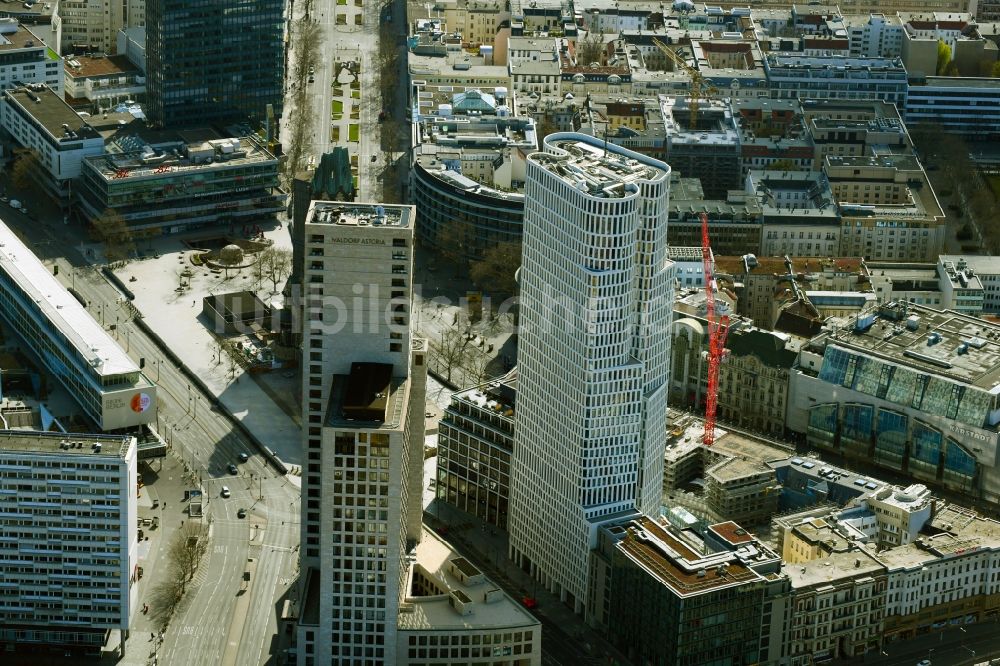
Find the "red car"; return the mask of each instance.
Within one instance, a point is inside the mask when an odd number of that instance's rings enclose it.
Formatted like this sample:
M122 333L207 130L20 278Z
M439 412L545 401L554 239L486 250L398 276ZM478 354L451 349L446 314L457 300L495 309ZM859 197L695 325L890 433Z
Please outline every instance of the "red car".
M378 122L382 122L386 120L388 115L386 111L384 110L383 110L379 112L378 118Z
M533 609L537 608L538 604L536 599L532 597L526 596L522 598L522 603L525 607L529 609Z

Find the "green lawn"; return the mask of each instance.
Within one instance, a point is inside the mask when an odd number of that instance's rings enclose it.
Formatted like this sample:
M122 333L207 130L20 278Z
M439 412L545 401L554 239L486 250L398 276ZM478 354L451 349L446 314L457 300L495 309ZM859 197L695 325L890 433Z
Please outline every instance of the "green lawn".
M332 113L339 114L343 112L343 103L339 100L334 99L331 101L332 109Z
M351 95L353 99L360 99L360 90L352 90Z
M359 141L359 124L355 123L351 123L349 126L349 141L354 142Z
M339 5L343 6L347 5L347 0L337 0L337 5Z

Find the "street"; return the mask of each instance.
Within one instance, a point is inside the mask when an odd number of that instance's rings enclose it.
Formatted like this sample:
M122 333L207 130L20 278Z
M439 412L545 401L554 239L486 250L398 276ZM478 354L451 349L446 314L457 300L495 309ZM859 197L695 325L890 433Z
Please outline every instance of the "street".
M275 605L296 573L297 561L299 489L288 478L278 475L253 446L236 431L226 417L212 409L212 396L202 394L135 324L135 314L128 299L85 261L71 241L52 232L62 227L51 221L35 223L5 211L2 218L33 247L45 247L43 259L48 266L60 265L58 278L88 302L91 315L115 336L124 350L137 362L145 361L144 373L158 385L157 427L170 446L170 454L199 477L209 496L205 520L211 520L210 546L188 597L168 627L158 651L169 658L162 663L219 665L224 663L246 665L266 662L276 633ZM247 557L256 558L256 571L249 585L250 610L242 616L235 613ZM150 644L140 637L126 642L126 657L119 664L146 665ZM240 466L237 477L225 470L243 451L251 457ZM138 608L156 581L153 572L143 580ZM232 626L237 625L238 651L225 653ZM161 549L170 537L166 520L159 537ZM223 485L228 485L233 496L225 501L217 496ZM238 519L235 512L244 507L251 511L247 519ZM179 504L180 497L163 498L167 502ZM155 497L155 483L148 490ZM133 622L141 617L137 609Z

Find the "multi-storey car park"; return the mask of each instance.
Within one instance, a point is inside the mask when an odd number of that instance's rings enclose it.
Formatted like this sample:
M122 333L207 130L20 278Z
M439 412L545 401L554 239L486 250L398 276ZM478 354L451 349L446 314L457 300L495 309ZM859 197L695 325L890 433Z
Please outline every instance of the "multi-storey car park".
M84 307L52 274L6 225L0 225L0 316L25 344L28 351L66 390L86 417L105 432L147 424L156 418L156 387Z

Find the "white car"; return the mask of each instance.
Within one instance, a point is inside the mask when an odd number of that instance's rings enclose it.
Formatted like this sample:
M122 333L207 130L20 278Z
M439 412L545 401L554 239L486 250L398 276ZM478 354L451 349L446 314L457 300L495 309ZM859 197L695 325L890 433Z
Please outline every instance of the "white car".
M228 486L223 486L220 494L222 498L228 498L231 496L231 492Z
M21 203L19 200L15 199L11 199L10 201L10 205L15 209L20 209L21 207Z

